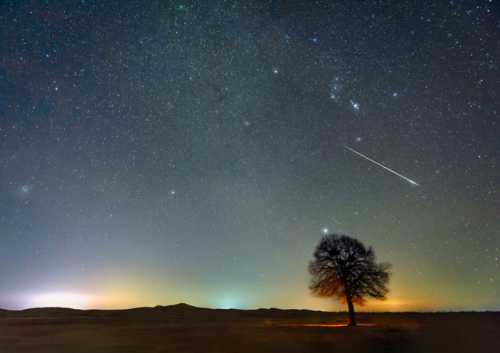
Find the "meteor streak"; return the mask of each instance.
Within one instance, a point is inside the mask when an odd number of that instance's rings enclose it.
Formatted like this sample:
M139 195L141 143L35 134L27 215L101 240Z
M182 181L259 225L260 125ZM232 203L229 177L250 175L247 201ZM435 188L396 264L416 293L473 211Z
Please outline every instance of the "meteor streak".
M393 174L401 178L409 183L414 186L419 186L419 184L413 180L391 169L369 157L365 155L346 145L344 147L351 152L371 162Z

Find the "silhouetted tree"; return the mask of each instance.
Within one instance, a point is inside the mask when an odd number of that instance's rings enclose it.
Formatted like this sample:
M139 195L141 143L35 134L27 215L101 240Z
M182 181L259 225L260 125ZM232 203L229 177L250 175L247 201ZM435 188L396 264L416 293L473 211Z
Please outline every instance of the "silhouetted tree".
M310 286L310 290L316 295L324 297L334 297L346 302L348 307L350 326L356 326L354 303L363 305L366 296L378 299L385 299L388 290L387 286L390 275L389 271L390 263L376 263L375 253L371 247L367 248L358 240L346 235L329 234L323 237L316 248L312 260L309 264L309 271L312 276Z

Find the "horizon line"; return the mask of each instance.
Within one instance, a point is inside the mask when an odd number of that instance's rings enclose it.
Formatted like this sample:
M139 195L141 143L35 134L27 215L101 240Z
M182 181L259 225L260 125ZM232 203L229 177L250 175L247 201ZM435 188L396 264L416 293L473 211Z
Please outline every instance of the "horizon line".
M31 310L56 309L62 309L78 311L122 311L142 309L156 309L180 306L190 307L194 309L232 311L236 310L241 311L273 310L286 311L305 311L327 313L348 313L348 310L334 310L330 311L317 309L303 308L291 308L269 307L239 308L206 307L193 305L183 302L178 303L163 305L160 304L152 306L135 306L123 308L79 308L59 306L35 307L30 307L19 309L9 309L0 307L0 311L4 311L19 312ZM453 309L421 310L382 311L380 310L357 310L356 313L365 314L423 314L456 313L500 313L500 308L498 309L465 309L461 310Z

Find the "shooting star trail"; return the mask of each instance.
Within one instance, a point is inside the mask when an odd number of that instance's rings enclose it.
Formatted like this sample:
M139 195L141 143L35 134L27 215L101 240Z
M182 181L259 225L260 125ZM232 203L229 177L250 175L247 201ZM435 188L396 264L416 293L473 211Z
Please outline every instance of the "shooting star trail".
M401 178L409 183L414 186L419 186L419 184L413 180L391 169L369 157L365 155L346 145L343 147L349 151L371 162L393 174Z

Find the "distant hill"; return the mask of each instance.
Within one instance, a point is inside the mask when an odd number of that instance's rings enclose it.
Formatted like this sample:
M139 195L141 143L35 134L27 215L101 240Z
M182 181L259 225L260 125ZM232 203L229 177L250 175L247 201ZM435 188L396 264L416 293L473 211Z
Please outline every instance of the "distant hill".
M0 310L0 317L9 318L26 318L35 319L40 318L53 320L58 319L72 319L89 320L97 318L118 319L177 321L228 321L253 319L288 319L309 317L322 318L320 317L329 318L333 315L337 316L339 314L318 311L289 309L275 309L277 308L248 310L238 309L214 309L197 307L184 303L180 303L174 305L111 310L85 310L66 308L53 307L41 308L33 308L22 310Z
M284 309L270 308L248 309L216 309L196 307L185 303L179 303L173 305L124 309L102 310L95 309L85 310L55 307L35 308L20 310L10 310L0 309L0 318L27 318L34 319L41 318L51 320L61 319L90 320L99 318L113 320L129 319L142 321L155 320L168 322L187 321L217 321L265 320L285 320L289 321L309 319L318 321L331 320L336 320L340 317L345 317L346 313L342 312L328 312L303 309ZM359 313L366 316L403 315L421 316L429 313L363 313ZM459 315L459 312L447 314ZM433 313L438 315L447 313Z

